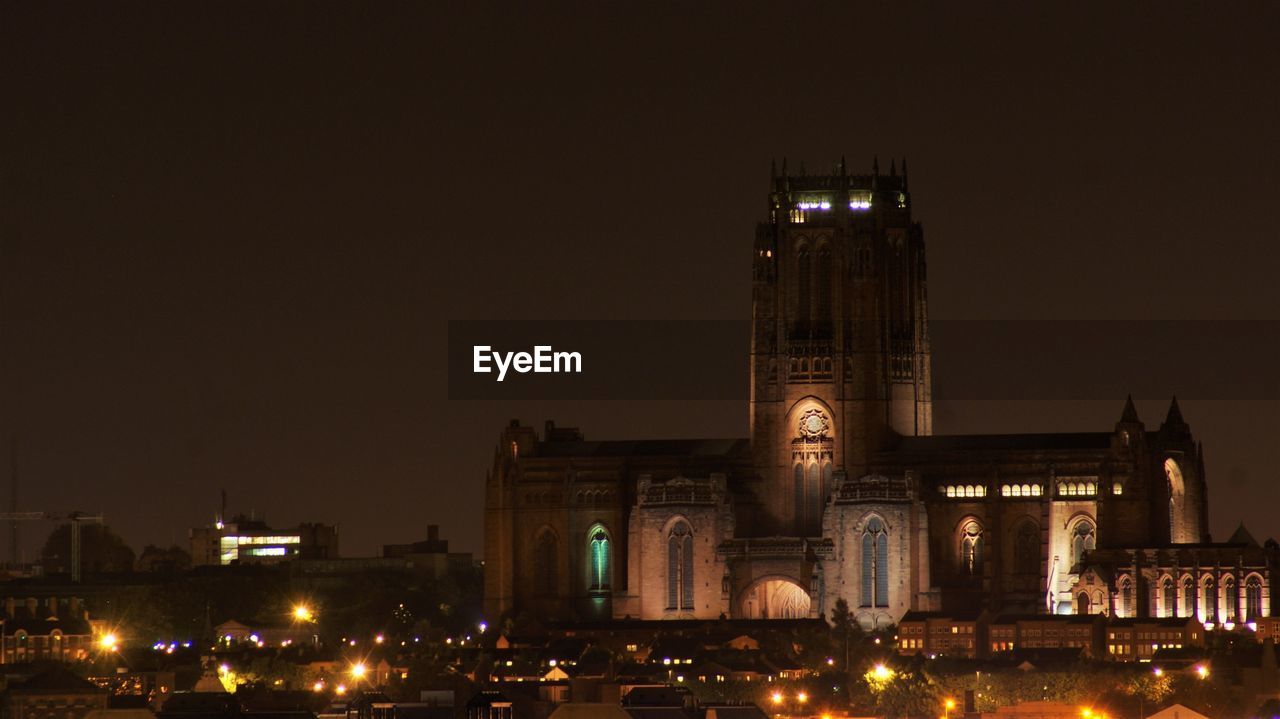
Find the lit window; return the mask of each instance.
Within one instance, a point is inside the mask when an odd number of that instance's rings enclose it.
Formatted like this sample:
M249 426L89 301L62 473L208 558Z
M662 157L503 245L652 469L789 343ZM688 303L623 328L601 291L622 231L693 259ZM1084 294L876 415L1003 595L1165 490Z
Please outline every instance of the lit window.
M589 590L595 592L608 591L610 584L611 544L607 533L601 528L597 528L591 535L589 550L591 564L589 570L590 575Z

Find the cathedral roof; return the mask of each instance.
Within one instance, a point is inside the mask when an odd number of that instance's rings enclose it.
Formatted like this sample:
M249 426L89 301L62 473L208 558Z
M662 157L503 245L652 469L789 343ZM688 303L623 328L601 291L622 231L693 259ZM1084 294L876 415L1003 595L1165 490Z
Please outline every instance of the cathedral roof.
M1260 546L1258 542L1246 528L1242 521L1239 526L1227 541L1228 544L1241 544L1254 547Z
M910 452L928 452L966 450L1076 450L1110 449L1113 434L1106 432L1082 433L983 434L979 435L939 435L902 437L898 450Z
M677 440L619 440L597 441L574 440L564 441L547 441L539 443L534 456L541 457L623 457L656 456L719 457L749 457L749 441L745 439L697 439Z

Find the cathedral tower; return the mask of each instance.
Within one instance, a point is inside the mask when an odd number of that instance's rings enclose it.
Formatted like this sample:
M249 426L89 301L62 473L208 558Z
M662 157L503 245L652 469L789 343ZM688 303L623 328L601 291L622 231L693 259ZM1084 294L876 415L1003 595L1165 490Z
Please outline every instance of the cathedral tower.
M761 473L758 492L767 520L759 528L762 534L820 535L824 502L834 487L833 476L842 470L853 479L865 475L873 452L889 448L895 437L931 434L930 364L925 281L925 250L921 225L913 222L905 161L900 175L895 164L883 175L875 162L871 174L850 175L842 160L831 175L815 175L772 172L767 221L757 226L754 250L750 417L754 460Z

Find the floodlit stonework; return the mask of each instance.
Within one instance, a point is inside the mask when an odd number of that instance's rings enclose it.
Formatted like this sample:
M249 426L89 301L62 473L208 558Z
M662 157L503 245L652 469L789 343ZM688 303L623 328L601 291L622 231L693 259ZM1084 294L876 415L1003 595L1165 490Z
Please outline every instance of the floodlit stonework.
M958 612L983 609L1032 614L1106 613L1116 616L1169 616L1156 596L1165 576L1203 575L1213 553L1207 534L1207 496L1201 451L1175 401L1160 426L1149 430L1128 401L1113 426L1089 433L949 436L933 435L924 229L913 220L906 164L887 173L814 175L773 173L765 220L757 226L753 246L750 438L737 440L589 441L577 430L548 425L542 435L515 420L502 432L486 484L486 612L579 620L826 616L841 598L867 628L895 623L910 610ZM1217 604L1270 616L1277 553L1253 541L1248 562L1232 574L1231 595ZM1250 576L1265 586L1247 608L1244 594ZM1222 571L1213 569L1214 590L1221 587Z

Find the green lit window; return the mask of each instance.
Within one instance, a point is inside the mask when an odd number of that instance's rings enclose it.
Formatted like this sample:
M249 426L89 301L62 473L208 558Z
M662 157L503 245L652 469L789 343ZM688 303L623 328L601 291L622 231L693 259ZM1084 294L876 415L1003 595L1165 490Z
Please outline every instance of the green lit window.
M597 528L591 535L589 546L590 567L589 572L590 579L589 584L589 591L607 591L611 584L611 543L607 533L603 529Z

